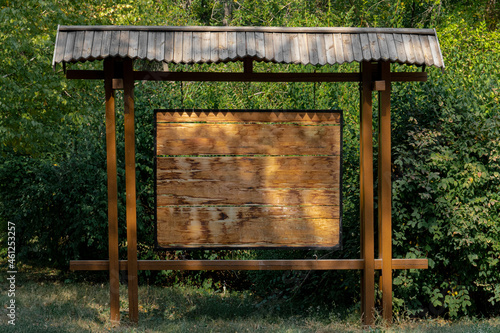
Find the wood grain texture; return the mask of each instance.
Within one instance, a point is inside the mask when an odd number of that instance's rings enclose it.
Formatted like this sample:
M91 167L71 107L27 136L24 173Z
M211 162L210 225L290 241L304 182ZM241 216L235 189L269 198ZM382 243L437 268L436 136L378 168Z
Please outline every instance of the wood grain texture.
M340 236L339 230L340 226L339 218L333 218L339 215L337 206L289 207L257 207L159 207L157 213L158 219L169 222L158 224L157 233L158 244L163 247L213 247L230 246L261 247L269 246L308 247L313 246L332 247L338 245Z
M340 126L299 126L292 124L243 124L239 123L225 124L203 123L157 123L157 155L184 155L187 151L192 155L226 155L230 154L237 155L261 154L274 155L340 155Z
M188 248L205 247L299 247L330 248L338 246L340 241L340 185L341 121L339 112L288 112L274 111L252 112L196 111L172 110L156 113L157 129L157 155L169 155L156 158L157 228L157 243L163 247L184 247Z
M223 193L233 188L245 188L262 189L273 188L277 189L296 188L339 188L340 156L271 156L253 157L225 156L223 157L171 157L157 158L157 178L159 194L170 194L161 189L165 182L174 184L169 186L192 186L202 193L203 187L207 186L213 191L219 191ZM225 183L233 184L229 188L222 187Z

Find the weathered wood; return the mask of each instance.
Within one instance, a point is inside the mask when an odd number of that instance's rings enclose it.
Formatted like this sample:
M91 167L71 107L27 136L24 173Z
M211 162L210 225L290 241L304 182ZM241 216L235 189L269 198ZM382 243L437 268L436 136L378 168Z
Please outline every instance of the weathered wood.
M273 34L271 33L264 33L265 47L265 61L269 62L273 61L274 57L274 51Z
M265 46L264 33L260 32L256 32L255 34L256 52L256 57L262 60L264 60L266 53Z
M333 37L334 41L334 45L336 62L340 64L344 63L344 55L342 39L342 35L340 34L334 34Z
M388 34L385 36L386 40L391 63L392 62L396 62L398 59L398 53L397 48L395 42L394 35L392 34Z
M139 40L139 32L137 31L131 31L129 36L130 36L129 46L128 51L128 55L132 58L134 58L138 56Z
M307 43L309 54L309 63L313 65L317 65L318 63L318 50L316 36L315 34L307 34L307 39L308 45Z
M375 33L368 33L369 49L370 47L371 56L372 60L376 61L377 60L380 58L380 47L379 49L377 34Z
M379 93L379 108L378 163L378 223L379 245L379 258L382 259L382 307L383 317L386 322L392 323L392 232L391 167L391 91L390 62L385 62L380 65L381 69L381 77L385 83L385 90Z
M109 51L109 55L112 57L114 57L118 56L119 50L120 37L121 31L112 31L111 34L111 42Z
M323 248L339 246L340 231L339 206L273 207L251 206L253 207L159 207L157 213L159 222L168 221L168 223L157 223L157 242L160 247L180 247L185 248L208 247L233 247L237 248L246 247L318 247Z
M211 42L210 37L210 33L206 32L205 32L201 34L201 62L204 63L210 62L211 53L210 42Z
M344 60L349 63L351 63L353 60L354 62L354 56L351 38L351 35L349 34L343 34L342 36L343 46Z
M99 57L101 53L101 49L103 37L104 32L100 31L96 31L94 35L94 39L92 45L91 57L94 58L95 58ZM137 32L136 32L137 34L139 33Z
M229 32L228 31L227 36L228 57L228 58L232 59L236 58L237 54L237 45L236 32Z
M442 60L441 49L440 51L439 43L436 37L434 36L429 36L429 41L433 58L433 61L436 66L440 67L444 67Z
M89 58L91 55L92 47L94 36L94 32L92 31L86 31L85 34L82 52L81 58Z
M364 266L364 259L326 259L314 260L310 259L300 260L290 260L138 260L138 270L362 270ZM108 270L109 266L109 260L75 260L70 262L69 269L75 271L83 270L92 271ZM428 269L428 259L392 259L392 265L393 269ZM382 260L375 258L375 269L380 270L382 266ZM127 260L120 260L120 270L127 270Z
M324 35L325 43L325 50L328 64L329 63L334 63L336 62L333 36L332 34L326 34Z
M191 32L184 32L183 35L182 40L183 38L183 44L182 48L183 52L182 58L182 62L188 64L193 63L194 54L193 45L193 33Z
M117 176L116 143L115 94L112 88L112 82L114 66L112 59L107 59L104 63L104 68L106 73L105 88L106 137L107 171L108 221L108 243L109 263L108 267L110 280L110 318L111 322L116 323L120 321L119 284L119 250L118 227L118 199Z
M253 32L246 32L246 43L247 47L246 54L251 57L254 57L256 54L256 50L255 33Z
M226 61L228 58L228 52L227 33L225 32L221 32L223 33L219 33L219 59L222 61Z
M360 133L360 208L361 258L364 259L364 267L362 276L361 301L361 309L363 320L366 325L373 325L375 312L374 311L375 302L374 293L374 237L373 196L373 160L372 105L372 64L369 62L363 62L361 66L363 79L361 88Z
M390 59L390 55L388 46L386 40L386 35L384 34L377 34L378 44L379 42L380 57L382 61L387 61Z
M423 36L421 37L422 47L422 51L424 55L425 60L425 64L428 66L430 66L434 64L433 55L431 49L429 40L428 36Z
M165 56L164 51L165 53L165 33L161 32L160 32L156 34L155 56L154 59L159 62L164 60Z
M192 61L196 63L201 61L202 56L201 33L202 32L193 32L192 47Z
M137 51L138 57L143 59L147 57L148 51L148 33L144 31L140 31L139 34L139 38L138 49Z
M157 158L157 168L158 194L171 194L162 190L161 186L166 182L180 186L191 186L198 187L201 194L205 185L215 191L227 191L232 188L273 188L277 189L294 188L307 188L311 189L324 188L338 188L340 174L340 156L327 157L323 156L284 156L246 157L226 156L222 157L173 157ZM227 182L232 183L232 187L226 188L217 188Z
M299 64L300 62L300 50L298 36L297 34L290 34L289 37L291 62L295 64Z
M109 52L111 44L111 31L104 31L103 34L103 38L101 44L101 52L100 56L103 57L105 57L109 56Z
M135 129L134 96L133 60L129 59L124 59L123 65L124 79L124 130L125 152L125 165L126 209L127 235L128 281L129 303L129 317L132 322L138 323L138 286L137 263L137 232L136 209L136 185L135 162Z
M182 62L183 52L183 33L181 32L175 32L174 35L174 39L173 56L174 62L178 63Z
M309 64L309 55L308 42L307 35L305 34L298 34L299 43L300 51L301 64L305 65Z
M174 58L174 52L173 54L174 48L174 33L172 32L166 32L165 35L165 41L164 60L166 62L172 62Z
M397 61L401 63L405 63L407 59L406 52L405 48L402 34L394 34L394 39L397 52Z
M246 53L246 39L245 32L237 32L236 35L236 55L240 58L241 58L245 57Z
M352 46L353 50L353 56L355 61L360 62L363 60L363 51L361 46L361 42L360 35L356 34L352 34L351 37Z
M416 61L414 50L411 41L411 36L407 34L403 34L402 36L403 44L406 56L406 62L411 63L417 62Z
M210 62L215 62L219 61L219 38L220 34L218 33L217 32L210 40Z
M157 193L157 206L188 205L198 206L203 205L219 205L222 203L229 205L281 205L285 204L290 205L318 205L323 206L335 203L339 203L340 189L311 189L295 188L284 189L264 188L257 190L248 187L244 188L238 188L228 182L222 185L217 185L221 188L226 188L234 195L229 195L220 191L214 191L213 186L206 186L202 188L198 188L193 186L182 187L178 187L176 183L168 182L163 182L161 185L160 193Z
M415 54L416 62L416 63L420 65L425 63L425 59L422 51L422 47L421 42L419 36L411 35L409 36L412 38L410 38L413 48Z
M120 38L118 50L118 55L121 57L125 57L129 55L128 51L129 49L130 32L128 31L122 31L120 34Z
M319 65L324 65L327 63L326 52L326 47L325 43L324 34L318 34L316 35L317 45L317 49L318 61Z
M341 146L340 137L340 126L298 126L294 124L246 124L236 123L227 124L209 123L157 123L157 155L182 155L189 151L191 155L209 154L214 155L252 155L256 154L277 155L339 155Z
M283 62L283 57L282 38L282 34L280 33L273 33L273 43L274 57L274 61L280 63L278 62Z
M84 40L85 32L83 31L78 31L76 34L74 45L73 56L73 58L78 60L82 58L82 53Z

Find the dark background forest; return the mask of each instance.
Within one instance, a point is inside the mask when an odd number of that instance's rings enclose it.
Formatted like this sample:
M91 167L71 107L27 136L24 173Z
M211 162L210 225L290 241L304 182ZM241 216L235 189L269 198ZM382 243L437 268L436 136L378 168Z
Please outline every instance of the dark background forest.
M6 257L6 233L8 220L16 224L18 260L67 270L70 259L107 259L107 198L103 83L99 81L70 81L64 78L62 66L50 67L58 25L226 25L239 26L436 28L447 69L427 68L429 78L427 83L394 83L392 99L393 155L393 249L395 258L429 258L429 270L394 271L394 310L401 315L500 315L500 2L495 0L381 0L334 1L330 0L155 0L13 1L1 0L0 5L0 239L0 256ZM148 82L136 84L136 144L139 259L192 258L359 258L359 89L355 83L207 83ZM154 251L153 144L153 111L158 108L344 109L343 249L339 251ZM360 272L153 272L140 272L140 282L160 285L191 284L212 288L252 289L269 302L291 302L337 306L348 311L359 306ZM353 72L359 70L359 64L324 66L273 65L256 63L256 71L309 72L318 71ZM241 63L215 65L169 65L170 71L233 71L241 69ZM119 191L124 194L123 111L118 109L118 165ZM122 193L119 199L121 255L125 260L125 197ZM393 64L392 71L421 71L418 67ZM74 69L102 68L102 62L73 65ZM159 69L162 65L136 62L136 69Z

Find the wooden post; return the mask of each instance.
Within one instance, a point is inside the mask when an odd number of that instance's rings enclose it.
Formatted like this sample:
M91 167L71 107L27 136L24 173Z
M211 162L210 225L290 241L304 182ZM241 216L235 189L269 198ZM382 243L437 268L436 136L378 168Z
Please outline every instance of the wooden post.
M381 62L381 80L385 82L385 89L379 92L379 114L378 157L378 221L379 243L379 258L382 259L382 273L381 277L383 318L388 323L392 323L392 227L391 204L391 117L390 113L391 99L391 91L390 62Z
M131 322L138 323L138 292L137 261L137 232L136 209L136 185L135 162L135 135L134 102L133 59L124 59L123 68L124 101L125 161L126 183L126 211L127 231L128 283L129 305L129 318Z
M115 100L115 93L112 87L112 83L114 74L114 63L112 59L106 59L104 63L105 79L105 101L106 123L106 140L107 162L108 211L108 227L109 239L108 243L109 251L110 298L110 319L113 324L119 323L120 319L119 290L119 251L118 228L118 202L116 148Z
M372 116L372 64L364 61L361 65L362 78L361 87L360 133L360 208L361 258L364 259L364 267L361 282L361 309L363 321L365 325L373 325L374 321L374 306L375 302L374 277L375 268L374 253L374 231L373 200L373 145L372 141L373 137Z

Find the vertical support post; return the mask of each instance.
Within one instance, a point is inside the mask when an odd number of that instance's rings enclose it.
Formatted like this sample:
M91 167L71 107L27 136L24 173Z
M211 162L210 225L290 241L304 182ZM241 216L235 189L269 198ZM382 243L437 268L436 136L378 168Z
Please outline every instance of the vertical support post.
M116 146L115 98L115 93L113 89L112 84L114 73L114 64L112 59L106 59L104 63L105 79L105 103L106 125L106 141L107 163L107 178L108 200L108 228L109 238L108 242L109 258L110 292L110 319L113 324L118 324L120 320L119 289L119 250L118 227L118 204Z
M131 322L138 323L138 296L137 251L137 232L136 209L136 184L135 161L135 138L134 93L133 60L125 58L123 64L124 104L124 122L125 152L126 193L126 210L127 232L127 256L129 308L129 318Z
M379 110L378 161L378 217L379 247L379 258L382 259L382 274L381 278L382 294L382 308L384 320L388 323L392 323L392 217L391 206L392 202L391 197L391 116L390 112L391 102L391 91L390 62L381 62L381 80L385 81L385 90L379 92Z
M364 259L364 268L362 274L361 285L361 309L363 321L365 325L373 325L374 319L375 292L374 287L375 272L374 265L374 246L373 181L373 149L372 102L372 63L364 61L361 65L362 80L361 84L360 137L360 218L361 240L361 258Z

